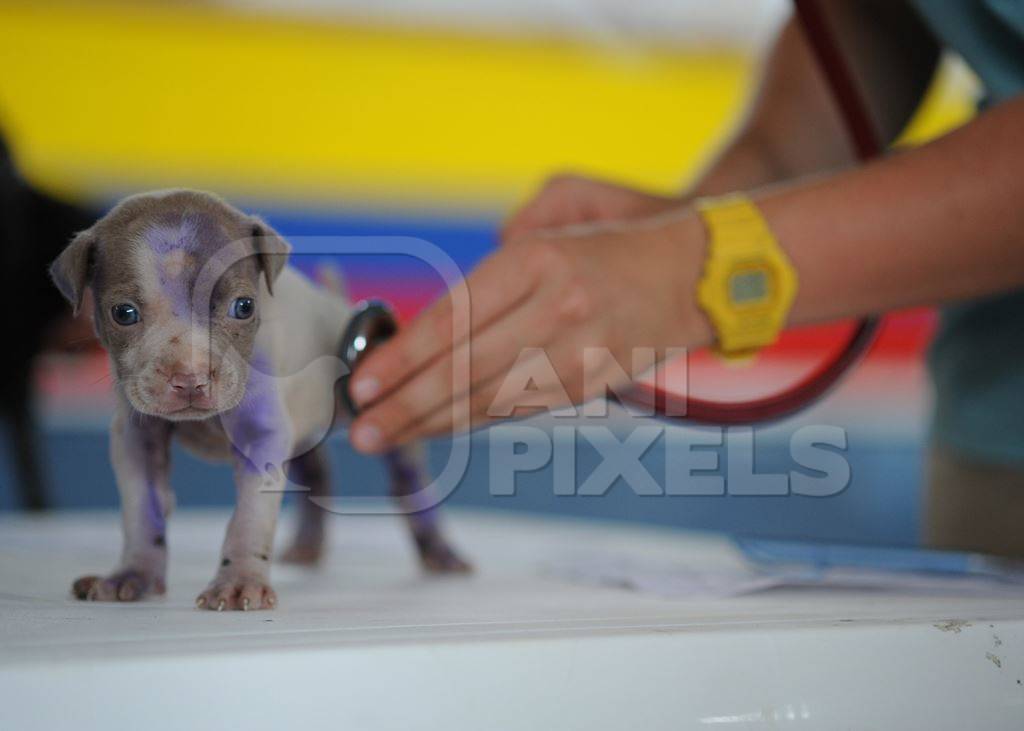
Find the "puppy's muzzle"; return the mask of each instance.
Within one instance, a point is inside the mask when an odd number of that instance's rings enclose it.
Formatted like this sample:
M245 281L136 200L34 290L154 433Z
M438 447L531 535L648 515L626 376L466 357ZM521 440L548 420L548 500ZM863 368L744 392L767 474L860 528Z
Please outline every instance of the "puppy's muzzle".
M198 371L176 370L167 378L165 389L165 401L171 405L172 409L184 409L188 408L203 409L213 409L213 374L209 371Z

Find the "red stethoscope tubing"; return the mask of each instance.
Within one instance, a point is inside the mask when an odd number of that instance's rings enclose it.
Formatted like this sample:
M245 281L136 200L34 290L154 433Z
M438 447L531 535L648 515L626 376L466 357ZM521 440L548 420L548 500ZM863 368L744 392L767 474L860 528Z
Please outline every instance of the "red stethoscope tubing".
M805 408L829 391L870 349L881 324L881 317L870 317L859 321L853 333L840 351L813 371L809 376L783 391L766 397L736 402L719 402L670 393L656 384L639 384L635 389L617 398L623 403L654 410L659 417L698 423L722 425L762 423L782 419ZM880 155L883 149L864 102L816 0L794 0L797 16L841 114L859 160L865 162Z

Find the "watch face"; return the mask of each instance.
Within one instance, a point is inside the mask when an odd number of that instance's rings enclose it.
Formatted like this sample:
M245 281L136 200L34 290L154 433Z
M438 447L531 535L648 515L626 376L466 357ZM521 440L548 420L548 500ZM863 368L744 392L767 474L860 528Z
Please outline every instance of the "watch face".
M765 301L769 295L769 272L762 268L745 268L730 275L728 282L728 293L730 302L735 305L757 305Z

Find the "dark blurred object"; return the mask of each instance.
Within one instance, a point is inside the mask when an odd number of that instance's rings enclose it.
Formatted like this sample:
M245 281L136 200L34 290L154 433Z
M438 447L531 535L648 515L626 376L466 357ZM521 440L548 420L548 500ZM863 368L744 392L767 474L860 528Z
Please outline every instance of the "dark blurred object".
M44 510L48 504L39 451L38 429L32 409L32 366L48 335L58 321L70 314L66 303L49 280L48 265L64 247L74 232L88 227L97 217L95 212L61 201L33 188L19 176L5 141L0 132L0 278L0 310L3 314L4 357L0 361L0 416L8 423L14 466L14 477L23 507L30 510Z

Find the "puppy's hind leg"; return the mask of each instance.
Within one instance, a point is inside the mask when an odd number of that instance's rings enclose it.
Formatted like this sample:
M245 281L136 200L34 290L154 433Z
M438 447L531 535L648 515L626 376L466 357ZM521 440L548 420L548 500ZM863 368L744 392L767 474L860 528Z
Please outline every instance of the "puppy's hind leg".
M330 497L331 491L328 461L323 446L319 446L291 460L288 469L290 482L309 488L309 492L300 496L299 516L297 529L289 547L281 556L281 561L302 565L316 565L322 557L325 544L325 523L326 511L308 498L315 497Z
M464 573L472 570L472 566L458 555L448 542L439 524L439 507L432 491L428 490L429 481L426 470L426 454L420 445L398 447L385 456L390 476L392 497L397 500L404 514L423 566L428 571L435 573Z

